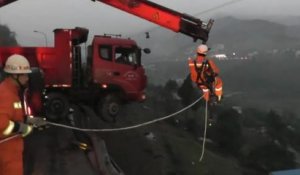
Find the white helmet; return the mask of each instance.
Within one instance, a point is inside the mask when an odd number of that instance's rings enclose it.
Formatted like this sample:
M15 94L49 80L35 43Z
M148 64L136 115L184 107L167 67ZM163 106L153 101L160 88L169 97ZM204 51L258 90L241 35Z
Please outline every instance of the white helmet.
M30 65L28 61L24 56L16 54L9 56L8 59L6 61L4 69L4 72L11 74L27 74L32 72L30 68Z
M207 45L202 44L198 46L197 51L198 54L202 54L206 55L208 51L208 49Z

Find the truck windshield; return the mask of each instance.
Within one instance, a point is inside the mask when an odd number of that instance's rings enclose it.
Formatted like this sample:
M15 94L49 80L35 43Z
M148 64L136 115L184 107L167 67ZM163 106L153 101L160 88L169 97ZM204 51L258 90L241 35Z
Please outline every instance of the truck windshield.
M116 63L124 64L135 65L140 65L141 63L140 58L140 54L138 54L139 51L137 47L130 48L118 47L115 50L115 59Z

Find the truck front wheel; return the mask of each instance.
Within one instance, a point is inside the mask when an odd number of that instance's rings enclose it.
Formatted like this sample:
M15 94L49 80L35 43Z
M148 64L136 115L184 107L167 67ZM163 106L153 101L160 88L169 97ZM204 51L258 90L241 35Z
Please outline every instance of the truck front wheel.
M105 96L98 102L97 109L98 113L103 120L107 122L116 122L116 118L118 115L120 111L121 107L121 101L119 97L117 95L113 94L109 94Z
M69 107L70 107L69 103L67 99L63 94L57 93L49 93L51 94L47 95L48 97L46 101L45 111L46 115L46 118L52 121L56 121L65 119L69 111Z

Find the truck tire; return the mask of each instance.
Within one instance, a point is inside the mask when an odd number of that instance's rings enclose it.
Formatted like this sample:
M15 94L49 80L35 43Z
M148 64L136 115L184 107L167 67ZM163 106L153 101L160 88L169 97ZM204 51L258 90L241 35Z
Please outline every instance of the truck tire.
M60 121L66 119L67 113L68 115L70 105L67 99L63 94L57 93L49 93L51 94L47 95L48 97L46 100L45 108L46 118L51 121Z
M116 122L116 118L118 115L120 111L121 107L121 99L115 94L109 94L105 96L99 101L99 102L97 106L97 110L98 114L101 118L103 120L107 122L115 123Z
M71 126L81 128L91 128L88 124L88 119L85 112L80 109L82 108L78 105L71 105L71 107L73 110L73 112L70 112L68 115L68 119L70 123ZM75 137L78 142L81 143L91 144L91 142L88 138L87 140L87 133L75 130L72 130Z

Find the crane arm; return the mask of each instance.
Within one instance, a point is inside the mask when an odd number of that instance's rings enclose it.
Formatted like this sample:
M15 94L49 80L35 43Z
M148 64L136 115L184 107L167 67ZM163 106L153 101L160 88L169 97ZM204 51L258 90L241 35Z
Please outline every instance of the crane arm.
M141 18L149 21L176 32L182 33L191 37L195 40L201 39L204 43L208 40L208 36L211 28L213 24L213 20L209 20L209 22L205 23L199 19L189 15L178 12L155 3L147 0L96 0L126 12L137 16ZM7 5L18 0L0 0L0 7ZM91 1L97 1L93 0Z
M149 21L171 30L175 32L179 32L189 36L195 40L199 39L205 42L208 40L208 36L214 20L210 20L207 24L202 21L201 20L186 14L181 13L165 7L150 1L146 0L96 0L126 12L137 16L141 18ZM93 0L91 1L97 1Z
M18 1L16 0L0 0L0 7L7 5L15 1Z

